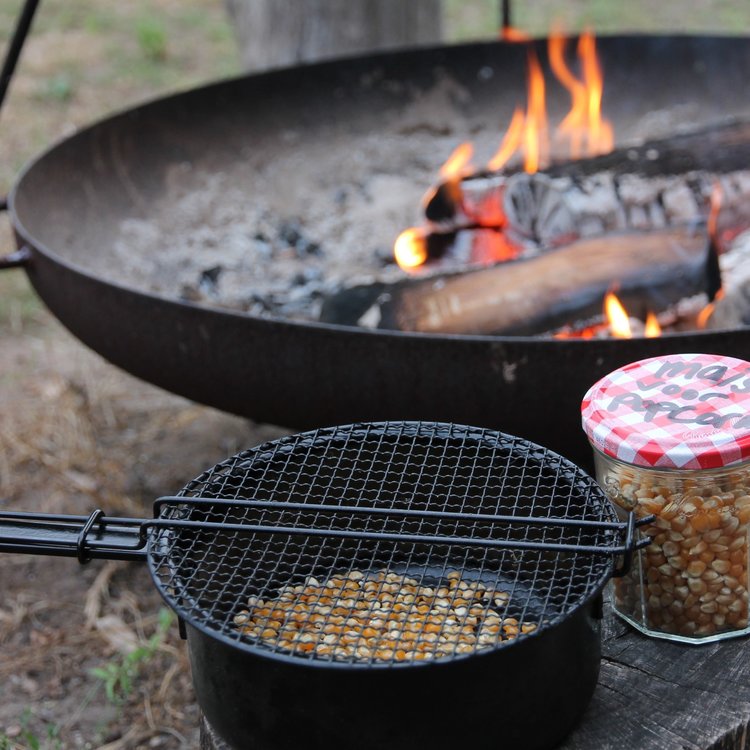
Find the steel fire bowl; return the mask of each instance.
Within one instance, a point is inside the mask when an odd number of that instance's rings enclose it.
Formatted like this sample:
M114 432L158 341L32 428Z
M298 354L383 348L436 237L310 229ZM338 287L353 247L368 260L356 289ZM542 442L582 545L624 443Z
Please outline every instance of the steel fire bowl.
M362 421L398 420L437 420L497 428L541 443L585 466L590 453L579 424L579 401L589 386L610 370L640 358L673 352L704 351L750 359L750 331L745 329L627 341L556 341L521 338L404 334L266 319L177 301L119 282L116 272L105 278L91 270L93 258L111 247L121 222L130 217L148 218L154 202L165 193L169 170L184 162L205 174L218 172L254 150L284 149L284 127L293 121L313 149L335 131L374 133L388 126L408 102L447 73L470 94L463 105L473 121L494 127L506 120L521 93L526 55L524 46L496 42L385 54L248 76L159 100L102 121L62 142L28 165L13 190L8 204L19 248L29 248L24 266L37 293L61 321L87 345L130 373L190 399L257 420L297 428ZM606 111L615 122L631 122L673 107L693 124L739 113L750 99L750 40L745 38L629 36L605 38L598 41L607 77ZM499 81L508 97L497 97Z

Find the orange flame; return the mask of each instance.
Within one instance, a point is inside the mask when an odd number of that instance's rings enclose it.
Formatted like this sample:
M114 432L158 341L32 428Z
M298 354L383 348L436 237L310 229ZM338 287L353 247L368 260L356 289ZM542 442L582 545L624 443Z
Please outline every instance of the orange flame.
M454 150L439 170L439 175L444 180L459 179L472 170L470 168L470 163L473 156L473 145L469 142L464 142L454 149Z
M631 319L621 302L614 293L610 292L605 295L604 306L605 323L598 323L579 329L568 326L552 335L554 339L587 339L603 337L608 332L612 338L633 338ZM662 336L662 328L654 312L650 311L645 321L642 335L649 338Z
M422 229L414 227L406 230L401 233L396 240L394 246L394 256L399 267L405 270L413 269L425 263L428 257L427 248Z
M567 40L558 29L553 29L550 35L548 43L548 50L550 65L557 79L570 93L572 102L570 111L558 126L557 133L568 136L570 144L570 156L576 160L582 156L582 145L584 137L584 128L581 123L585 120L586 104L586 86L574 76L566 64L564 57L564 51Z
M613 292L605 294L604 311L609 327L610 335L615 338L633 338L633 334L630 317L621 302ZM654 311L649 311L646 318L642 335L647 338L660 337L662 334L662 330Z
M629 317L624 307L614 293L610 292L605 296L604 305L605 315L608 321L611 335L616 338L632 338L632 332Z
M710 198L710 209L707 224L707 231L713 245L718 250L718 220L724 196L724 192L722 187L718 180L714 182ZM696 325L698 329L705 329L716 307L716 303L725 296L725 292L722 287L716 294L713 301L708 303L698 314L696 318Z
M571 94L572 102L571 109L556 131L569 139L571 157L600 154L613 148L613 133L611 124L601 117L603 78L596 52L595 37L587 30L579 39L577 52L581 65L581 79L577 78L566 64L564 56L565 39L561 33L553 32L548 40L550 65L554 74ZM495 171L502 169L515 154L523 154L525 172L534 173L546 167L549 161L550 145L546 108L546 81L534 47L529 46L527 60L527 102L525 112L520 108L516 108L498 150L488 162L488 169ZM473 146L467 142L457 147L440 170L441 184L427 192L423 200L425 206L439 191L442 198L458 207L463 206L464 199L461 180L474 171L471 165ZM505 222L502 206L488 199L480 207L472 206L470 220L477 226L500 228ZM400 251L409 262L405 265L399 260L399 265L406 268L415 268L419 257L427 258L427 253L414 250L415 233L419 240L419 232L415 230L408 231L398 239ZM503 38L527 41L529 37L508 26L503 32ZM425 237L426 229L422 232L421 239Z
M603 76L596 52L596 41L591 31L587 30L580 36L577 51L582 67L582 80L577 79L564 60L565 37L556 29L550 35L548 47L551 67L556 77L571 95L571 109L557 128L557 134L568 139L570 146L570 155L574 158L579 158L583 155L592 156L611 151L614 141L613 129L610 122L601 116L601 103L603 92Z
M540 164L546 164L548 156L548 148L546 109L545 98L546 94L544 77L536 53L530 48L528 56L528 95L525 127L523 135L524 151L525 155L524 170L528 173L534 173L539 170Z
M612 150L614 140L612 126L609 121L601 117L601 103L603 92L603 76L596 52L596 43L593 34L590 30L586 30L579 39L578 54L582 61L583 66L584 80L588 95L588 152L591 156Z
M487 164L488 169L495 171L499 170L504 166L519 147L522 141L525 118L523 111L517 107L514 111L511 121L500 145L497 151Z
M724 289L722 287L716 294L713 302L708 303L699 313L696 319L696 325L698 329L705 329L716 307L716 303L722 299L725 295Z
M461 179L472 172L471 161L473 154L473 145L469 142L465 142L457 146L438 171L443 184L429 189L422 198L422 205L426 206L434 197L438 189L443 191L454 204L461 204L462 194L460 185Z
M649 311L645 323L644 336L648 338L659 337L662 335L662 329L655 314L651 311Z

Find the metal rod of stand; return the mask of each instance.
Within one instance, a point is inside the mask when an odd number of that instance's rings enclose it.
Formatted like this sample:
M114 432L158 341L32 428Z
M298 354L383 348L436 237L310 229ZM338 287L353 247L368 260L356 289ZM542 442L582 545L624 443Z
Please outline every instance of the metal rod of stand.
M500 26L502 30L506 30L512 26L512 0L501 0L500 11Z
M25 0L6 54L0 74L0 113L12 77L26 38L30 29L39 0Z

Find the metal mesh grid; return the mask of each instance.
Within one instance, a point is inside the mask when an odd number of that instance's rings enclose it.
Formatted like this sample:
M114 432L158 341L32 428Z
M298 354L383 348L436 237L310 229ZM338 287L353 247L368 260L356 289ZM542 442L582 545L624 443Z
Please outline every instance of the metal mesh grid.
M323 429L278 440L234 456L198 477L179 494L184 497L269 501L270 507L201 504L197 508L174 502L160 507L160 517L229 523L283 525L407 534L440 535L608 547L614 532L605 528L548 526L362 513L325 513L318 510L284 508L286 503L402 509L616 521L616 516L593 480L564 459L530 443L489 430L434 423L380 423ZM435 589L448 586L451 571L476 588L505 593L506 605L498 608L495 597L479 595L473 603L480 620L496 613L536 627L516 636L524 639L555 624L602 587L612 570L612 555L577 551L498 549L474 545L425 544L395 540L372 540L180 528L152 530L149 562L158 587L179 614L196 627L244 649L327 664L384 665L392 660L354 653L343 658L320 649L292 653L275 639L246 635L234 620L251 597L273 602L289 588L356 572L370 580L382 572L407 576L415 585ZM259 629L267 635L279 627L273 603ZM419 619L414 601L405 613L408 619ZM456 648L438 658L451 658L469 650ZM498 641L489 648L503 648L508 641ZM400 651L415 644L402 642ZM425 638L424 628L415 638Z

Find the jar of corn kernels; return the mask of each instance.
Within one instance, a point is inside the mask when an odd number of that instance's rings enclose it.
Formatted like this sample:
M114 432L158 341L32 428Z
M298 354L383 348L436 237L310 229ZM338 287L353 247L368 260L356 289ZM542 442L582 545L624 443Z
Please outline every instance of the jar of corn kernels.
M684 642L703 643L748 633L748 531L750 527L750 363L738 359L706 354L680 354L655 357L630 364L609 374L590 389L582 403L583 427L594 449L597 480L621 512L634 511L637 517L654 516L654 520L640 528L651 543L637 553L628 574L613 581L613 608L618 615L648 635Z

